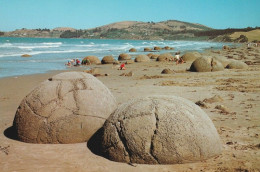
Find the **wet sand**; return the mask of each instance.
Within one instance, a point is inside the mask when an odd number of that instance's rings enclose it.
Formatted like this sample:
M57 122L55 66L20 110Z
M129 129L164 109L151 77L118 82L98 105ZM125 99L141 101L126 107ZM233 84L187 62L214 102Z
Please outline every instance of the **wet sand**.
M157 62L153 61L126 65L126 70L117 70L116 66L111 64L105 65L93 65L92 67L99 68L100 74L110 74L107 76L97 76L110 90L117 99L118 105L132 98L148 96L149 95L177 95L195 102L201 101L204 106L202 108L209 116L213 122L222 140L223 150L221 155L202 162L170 165L146 165L138 164L130 165L123 163L114 162L93 154L88 148L86 143L70 144L32 144L20 142L11 136L7 129L12 126L12 124L16 110L23 98L38 84L61 71L56 71L45 74L41 74L6 78L0 79L0 167L1 171L260 171L260 102L260 48L247 49L247 46L229 50L209 50L204 53L206 55L219 55L234 59L245 61L250 64L248 69L227 69L217 72L191 72L187 71L192 63L186 63L177 65L173 62ZM161 71L166 68L176 71L172 74L161 74ZM86 69L79 67L67 69L82 71ZM133 71L131 76L121 76L119 75ZM218 95L219 99L206 100Z

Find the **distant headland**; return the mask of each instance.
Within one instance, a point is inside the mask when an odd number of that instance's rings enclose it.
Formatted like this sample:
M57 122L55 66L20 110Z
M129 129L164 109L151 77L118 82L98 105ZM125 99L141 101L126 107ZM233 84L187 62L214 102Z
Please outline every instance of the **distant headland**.
M260 27L256 27L254 28L250 27L237 29L232 28L224 29L216 29L208 27L204 25L174 20L166 20L168 21L154 22L124 21L110 24L94 28L89 29L79 30L73 28L67 27L59 27L52 29L46 29L48 28L40 29L28 29L24 28L13 31L7 32L0 32L0 37L22 37L45 38L75 38L98 39L123 39L146 40L194 40L198 41L201 40L225 42L255 42L260 41Z

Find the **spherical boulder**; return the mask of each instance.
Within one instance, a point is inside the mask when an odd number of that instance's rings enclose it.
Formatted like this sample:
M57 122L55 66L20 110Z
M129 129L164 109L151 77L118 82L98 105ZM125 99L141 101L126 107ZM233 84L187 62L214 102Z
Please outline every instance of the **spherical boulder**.
M162 48L157 46L156 46L152 49L157 50L162 50Z
M211 57L203 57L196 59L191 65L190 70L196 72L207 72L220 71L224 70L224 68L222 64L223 63L221 63L215 59Z
M132 48L128 50L130 51L128 52L136 52L138 51L134 48Z
M137 57L136 55L135 62L146 62L150 61L150 58L146 55L138 55Z
M231 69L247 69L248 67L249 66L245 63L241 61L233 60L229 61L231 62L226 66L226 68Z
M168 61L172 61L174 57L169 53L166 53L159 55L156 60L157 61L164 61L162 62Z
M104 56L101 62L103 64L113 64L115 60L113 56L109 55L110 56Z
M131 58L131 56L129 54L123 53L119 55L118 59L119 61L126 60L130 60Z
M197 58L201 57L200 53L196 52L188 52L186 53L182 56L182 59L187 62L190 62L188 61L192 62L196 60Z
M117 106L115 98L103 83L90 74L82 72L65 72L54 76L51 78L43 82L24 98L18 108L13 122L13 126L17 134L19 140L31 143L72 143L85 142L100 128L111 113L115 110Z
M110 116L105 123L102 129L101 139L103 155L111 160L120 162L146 164L171 164L201 161L215 156L221 153L221 142L218 133L211 120L203 110L192 102L182 98L173 96L152 96L150 97L135 99L120 105Z
M82 60L82 64L86 64L87 62L87 58L89 60L91 64L100 64L101 63L100 59L96 56L87 56Z
M152 51L152 49L147 47L145 47L144 50L145 52L150 51Z
M154 53L148 53L147 55L150 59L151 57L153 54Z

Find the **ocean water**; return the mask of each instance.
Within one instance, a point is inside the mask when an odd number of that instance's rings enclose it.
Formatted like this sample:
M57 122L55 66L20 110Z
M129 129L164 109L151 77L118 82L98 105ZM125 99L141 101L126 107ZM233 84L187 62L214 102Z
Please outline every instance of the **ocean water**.
M5 77L16 76L40 73L44 73L53 70L65 70L66 68L65 63L69 60L77 58L81 60L86 56L90 55L94 55L102 59L106 55L112 55L116 60L120 53L127 53L130 48L136 48L138 52L132 53L128 53L134 55L139 54L147 54L147 52L143 52L143 47L151 47L158 46L162 47L167 46L174 47L175 49L167 52L175 52L179 51L182 53L189 50L194 51L202 51L209 48L217 49L222 47L224 43L208 42L184 41L159 41L137 40L118 40L72 39L44 38L14 38L0 37L0 78ZM29 54L33 57L20 57L24 54Z

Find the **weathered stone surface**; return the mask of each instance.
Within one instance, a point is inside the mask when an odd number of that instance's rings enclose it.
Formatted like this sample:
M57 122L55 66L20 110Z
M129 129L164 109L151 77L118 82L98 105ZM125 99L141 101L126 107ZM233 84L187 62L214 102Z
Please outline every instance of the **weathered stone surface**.
M135 62L146 62L150 61L150 58L146 55L138 55L137 57L136 55Z
M86 64L86 60L88 59L89 60L91 64L100 64L101 62L97 56L87 56L82 60L82 64Z
M119 55L118 59L119 61L126 60L130 60L131 58L131 56L129 54L123 53Z
M218 61L215 59L211 57L203 57L196 59L191 65L190 69L191 71L200 72L207 72L220 71L224 70L224 68L222 64Z
M113 64L115 60L113 57L114 56L109 55L111 56L104 56L101 62L103 64Z
M82 72L65 72L54 76L48 80L44 81L23 99L17 110L13 123L13 125L17 133L19 140L32 143L69 143L86 142L103 124L109 115L115 110L117 105L114 97L106 86L92 75Z
M163 62L167 61L171 61L175 58L169 53L166 53L159 55L156 60L157 61L162 61Z
M107 120L102 128L101 139L103 155L111 160L121 162L147 164L170 164L191 162L204 160L217 155L221 153L221 142L218 134L212 122L205 112L192 102L182 98L173 96L153 96L144 98L134 99L119 106L116 110Z
M249 66L245 63L241 61L233 60L229 61L231 62L226 66L226 68L231 69L247 69L248 67Z

